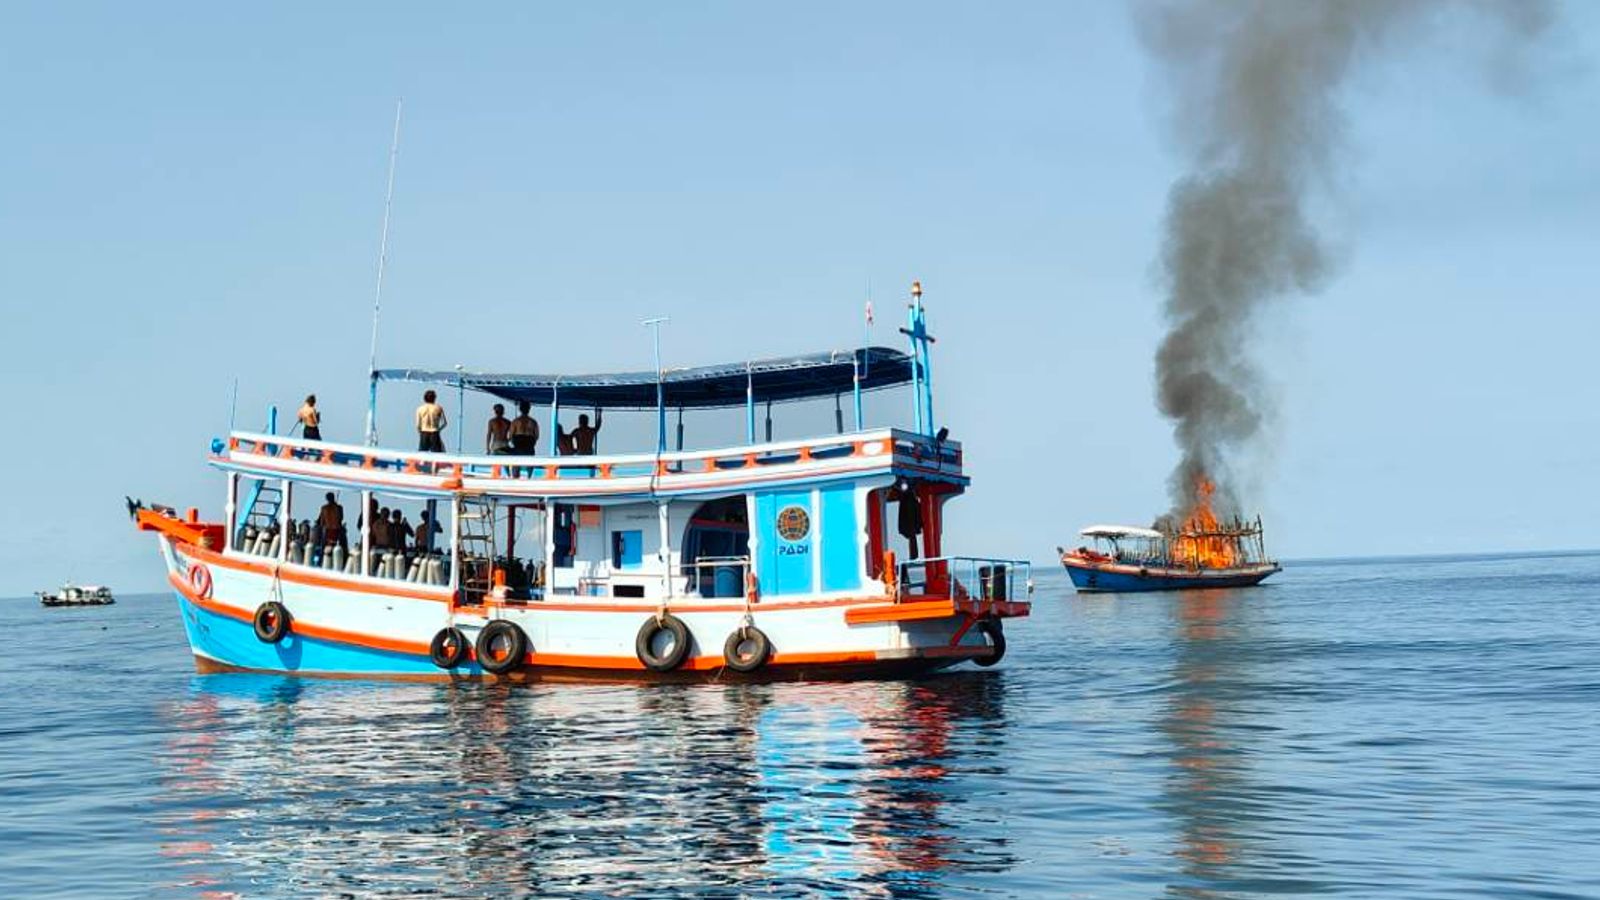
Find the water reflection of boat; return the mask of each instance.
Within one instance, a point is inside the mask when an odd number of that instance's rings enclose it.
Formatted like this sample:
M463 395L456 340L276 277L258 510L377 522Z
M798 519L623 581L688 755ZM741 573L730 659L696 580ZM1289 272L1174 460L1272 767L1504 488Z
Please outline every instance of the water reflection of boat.
M559 692L317 682L291 693L254 679L226 692L200 687L167 714L187 727L163 757L167 772L154 814L172 865L219 896L272 894L314 886L314 893L386 894L447 883L473 895L753 893L824 883L856 897L935 887L952 871L999 871L1011 866L998 803L988 808L959 774L977 768L1003 779L1006 760L1003 679L959 672L919 682L707 686L655 689L610 685L576 686Z
M1281 570L1281 565L1266 556L1259 519L1254 523L1235 523L1202 530L1185 529L1169 532L1132 526L1096 525L1085 528L1079 534L1092 540L1094 546L1080 546L1072 551L1056 548L1078 592L1133 592L1253 586Z

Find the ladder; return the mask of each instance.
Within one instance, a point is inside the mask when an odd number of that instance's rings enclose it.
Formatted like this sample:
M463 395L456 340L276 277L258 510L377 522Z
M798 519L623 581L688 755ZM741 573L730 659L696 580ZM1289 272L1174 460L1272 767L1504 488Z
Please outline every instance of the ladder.
M460 569L460 605L479 606L493 587L493 564L495 556L494 535L494 520L495 510L493 501L479 498L462 498L458 511L458 545L455 551Z
M236 528L237 539L235 545L241 544L244 528L248 525L253 525L258 529L265 529L277 524L283 498L281 486L276 482L264 479L254 480L247 502L240 506Z

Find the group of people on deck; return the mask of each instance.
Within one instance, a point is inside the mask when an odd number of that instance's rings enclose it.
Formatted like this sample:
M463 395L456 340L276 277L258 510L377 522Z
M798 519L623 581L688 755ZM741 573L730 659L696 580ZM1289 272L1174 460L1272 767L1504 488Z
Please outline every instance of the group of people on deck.
M380 507L377 498L370 498L367 514L357 520L359 528L367 515L371 516L372 522L370 540L373 549L408 554L412 553L427 554L435 550L435 537L443 532L441 525L432 519L426 507L419 514L419 521L414 527L402 510Z
M506 419L504 404L495 403L486 431L485 452L491 455L538 456L539 424L529 413L530 403L519 400L517 418ZM446 452L442 436L443 431L449 424L444 408L437 401L437 393L430 389L424 392L422 404L417 407L414 418L419 439L417 448L422 452ZM596 409L593 425L587 413L578 416L578 425L568 432L557 422L556 449L561 456L593 455L596 450L598 432L603 424L603 411ZM321 441L321 414L317 406L316 395L307 396L296 417L305 439Z

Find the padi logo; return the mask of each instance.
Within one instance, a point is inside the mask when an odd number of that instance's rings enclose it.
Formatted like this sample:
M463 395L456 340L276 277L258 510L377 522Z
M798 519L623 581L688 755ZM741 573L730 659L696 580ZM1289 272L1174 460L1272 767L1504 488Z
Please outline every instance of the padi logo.
M797 505L791 505L785 507L778 512L776 522L776 529L780 537L789 542L798 542L807 538L810 533L811 525L809 513L804 507Z

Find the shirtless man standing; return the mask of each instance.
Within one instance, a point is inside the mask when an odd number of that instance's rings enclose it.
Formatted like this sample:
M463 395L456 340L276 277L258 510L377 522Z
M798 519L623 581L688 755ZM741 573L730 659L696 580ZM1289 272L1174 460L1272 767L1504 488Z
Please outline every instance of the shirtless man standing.
M505 410L504 405L498 403L493 405L494 416L487 422L486 443L486 453L492 455L503 455L511 452L511 442L510 431L513 423L504 416Z
M513 454L521 455L537 455L539 428L537 421L529 415L530 405L527 401L518 401L519 415L510 422L509 435Z
M602 418L603 414L601 410L596 409L596 418L594 426L589 425L589 417L585 414L579 416L578 425L570 432L571 450L572 455L593 455L595 451L597 434L603 423Z
M316 396L312 394L307 396L297 415L299 423L303 426L303 437L308 440L321 440L320 427L320 413L316 406Z
M430 389L424 392L423 402L417 409L415 415L416 426L419 434L419 451L444 453L445 449L441 434L442 429L448 424L443 407L436 402L436 392Z

